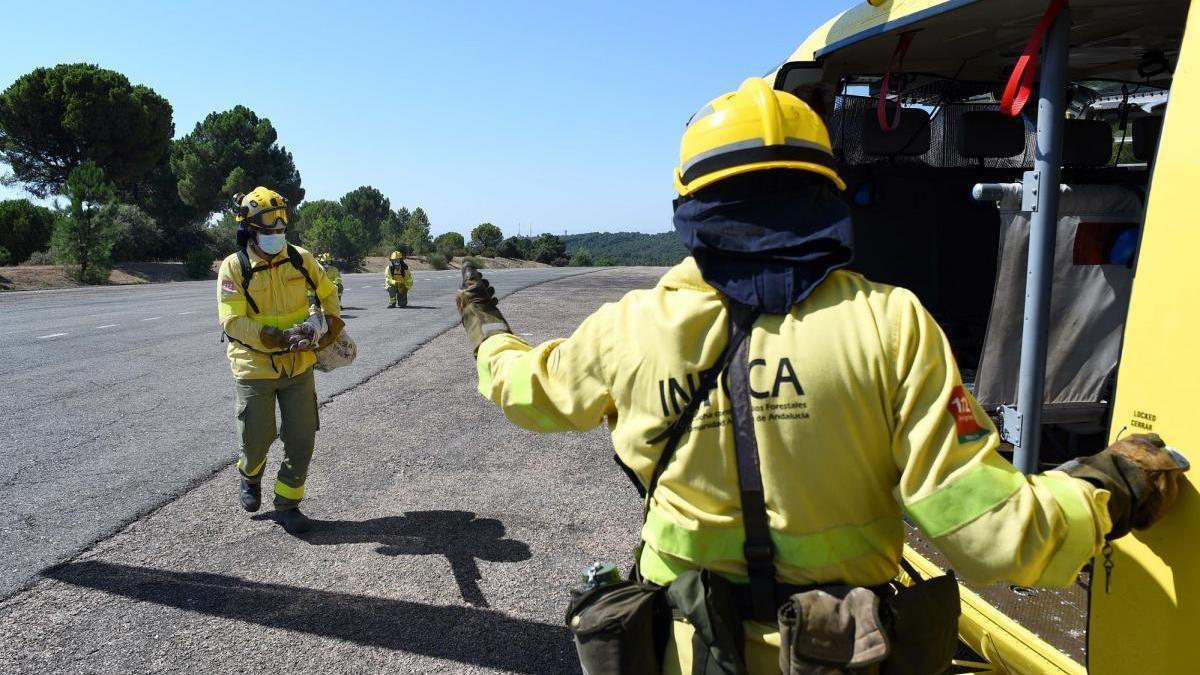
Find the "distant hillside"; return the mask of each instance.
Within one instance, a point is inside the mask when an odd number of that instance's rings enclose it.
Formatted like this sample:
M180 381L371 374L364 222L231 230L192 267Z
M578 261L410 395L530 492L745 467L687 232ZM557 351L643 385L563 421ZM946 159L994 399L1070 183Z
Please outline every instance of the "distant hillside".
M566 255L569 259L577 250L586 249L596 264L663 266L675 265L688 255L676 232L652 234L629 232L597 232L590 233L567 235L561 237L566 246Z

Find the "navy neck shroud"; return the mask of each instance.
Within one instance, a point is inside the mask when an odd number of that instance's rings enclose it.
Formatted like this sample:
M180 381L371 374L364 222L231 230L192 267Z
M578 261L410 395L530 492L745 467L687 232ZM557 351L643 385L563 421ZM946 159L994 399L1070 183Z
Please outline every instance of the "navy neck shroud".
M739 181L736 189L716 189L719 185L701 191L695 196L675 201L674 226L695 260L705 281L734 301L757 308L768 314L786 314L793 305L802 301L834 270L848 265L853 257L853 236L848 207L831 189L822 184L792 183L767 180L756 183Z

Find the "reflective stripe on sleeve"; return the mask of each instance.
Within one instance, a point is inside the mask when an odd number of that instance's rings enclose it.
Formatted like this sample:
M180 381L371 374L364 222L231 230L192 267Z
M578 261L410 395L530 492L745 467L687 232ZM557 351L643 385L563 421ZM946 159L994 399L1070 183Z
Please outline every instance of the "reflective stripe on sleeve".
M1066 535L1044 569L1036 585L1058 587L1066 586L1074 581L1080 569L1096 552L1097 543L1101 538L1096 535L1096 525L1089 502L1074 478L1056 470L1030 478L1049 490L1060 508L1066 523Z
M247 302L242 299L229 299L218 301L218 313L219 319L222 323L229 318L236 316L243 316L247 315Z
M558 424L550 417L537 408L534 402L533 379L532 371L533 361L536 356L535 352L525 352L515 358L510 367L508 381L511 393L511 401L505 407L505 412L509 414L510 420L514 414L525 418L531 425L542 431L564 430L570 428Z
M1013 494L1027 483L1025 477L1010 464L997 457L995 465L985 460L935 492L906 506L906 511L928 536L937 539L967 524L1004 502Z

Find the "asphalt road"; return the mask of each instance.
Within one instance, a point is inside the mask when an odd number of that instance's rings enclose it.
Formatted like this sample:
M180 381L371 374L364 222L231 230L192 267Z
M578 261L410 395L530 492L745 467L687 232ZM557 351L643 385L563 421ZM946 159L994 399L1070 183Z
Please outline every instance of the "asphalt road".
M68 558L229 465L236 455L233 415L233 382L216 318L214 281L131 286L0 293L0 490L0 599L13 593L45 567ZM416 272L408 309L387 309L382 274L346 274L343 316L360 349L356 362L336 372L318 374L317 391L323 402L373 377L458 321L452 295L460 280L458 270ZM538 269L488 270L500 296L529 285L580 273L578 269Z
M517 673L557 675L579 672L563 614L568 588L579 583L579 570L603 558L627 566L638 537L642 503L611 459L612 447L606 428L580 434L536 434L518 429L475 391L474 363L458 329L431 339L395 365L324 404L304 510L317 521L311 533L290 537L264 512L253 515L240 510L236 494L237 475L225 450L224 469L71 559L42 572L23 590L0 601L0 672L7 673L421 673ZM653 285L662 270L614 268L524 289L501 304L514 329L535 342L566 335L602 302L618 299L627 289ZM275 475L280 453L274 449L265 474ZM230 432L222 425L215 437L227 439ZM503 288L506 272L491 275Z

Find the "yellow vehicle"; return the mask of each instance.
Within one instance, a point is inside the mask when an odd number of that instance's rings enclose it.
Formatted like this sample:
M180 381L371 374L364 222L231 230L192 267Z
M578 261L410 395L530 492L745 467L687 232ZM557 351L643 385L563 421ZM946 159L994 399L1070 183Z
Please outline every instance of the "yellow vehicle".
M1192 224L1191 186L1200 168L1200 7L1191 13L1189 0L909 0L869 0L837 16L811 34L768 81L806 100L826 118L853 214L857 252L853 267L873 279L912 288L943 326L976 397L995 418L1019 468L1031 473L1101 448L1124 433L1154 431L1185 452L1200 453L1200 427L1188 416L1200 402L1200 354L1197 350L1200 230ZM1200 643L1200 545L1200 506L1191 472L1174 512L1155 527L1120 540L1068 589L963 586L959 672L1036 673L1200 673L1193 647ZM938 574L941 557L913 528L905 556L924 574Z

